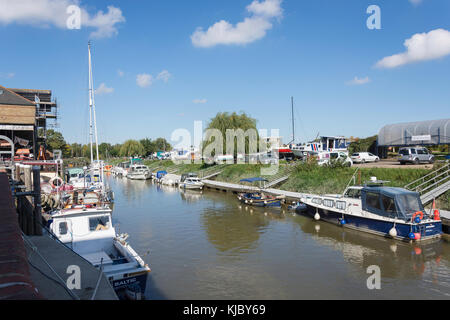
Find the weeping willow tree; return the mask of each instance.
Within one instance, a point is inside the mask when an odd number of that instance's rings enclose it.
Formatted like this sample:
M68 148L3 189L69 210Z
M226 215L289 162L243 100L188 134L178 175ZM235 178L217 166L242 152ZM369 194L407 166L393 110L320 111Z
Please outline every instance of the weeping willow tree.
M143 155L145 154L145 150L141 143L139 141L133 140L128 140L121 146L120 151L120 156L126 157L139 156Z
M260 140L256 126L257 120L244 113L237 114L236 112L231 113L223 112L218 114L213 118L211 119L205 131L205 136L202 145L203 154L205 157L223 154L233 155L236 163L238 154L249 154L258 152L261 148L259 145Z

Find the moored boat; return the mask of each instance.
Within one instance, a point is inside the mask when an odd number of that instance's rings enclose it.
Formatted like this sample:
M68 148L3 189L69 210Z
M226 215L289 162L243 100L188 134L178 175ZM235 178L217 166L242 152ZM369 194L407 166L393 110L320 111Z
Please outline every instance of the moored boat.
M386 187L374 179L372 184L367 184L363 186L353 186L348 188L343 195L308 195L300 200L306 205L298 208L297 213L304 213L312 217L316 220L321 220L346 227L382 236L404 241L423 241L441 237L442 231L442 223L440 217L435 211L427 213L424 208L419 194L402 188Z
M188 177L183 181L179 183L179 188L183 189L198 190L202 190L204 186L204 184L199 178L195 177Z
M152 175L151 176L151 172L149 169L146 165L138 164L133 164L128 171L127 178L133 180L146 180L151 179Z
M248 205L262 207L281 207L284 196L278 196L276 197L266 193L263 190L263 185L269 180L262 178L255 177L257 178L242 179L240 182L245 182L252 183L259 182L259 191L252 191L239 193L237 197L239 201Z
M135 297L140 297L144 295L148 273L150 272L150 268L126 241L129 235L124 234L117 234L115 229L112 224L111 210L107 207L88 208L84 207L82 208L57 210L51 214L49 222L49 228L54 235L63 243L88 261L94 266L102 271L110 282L119 296L128 295L132 292Z

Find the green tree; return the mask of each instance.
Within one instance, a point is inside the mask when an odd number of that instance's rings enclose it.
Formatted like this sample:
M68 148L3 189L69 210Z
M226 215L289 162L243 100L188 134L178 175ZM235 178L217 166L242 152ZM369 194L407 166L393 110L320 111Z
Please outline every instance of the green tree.
M146 138L139 141L144 148L145 156L147 156L155 152L156 151L156 147L154 142L152 142L152 140L148 138Z
M66 145L66 143L62 134L61 133L51 129L50 129L46 132L47 137L46 142L47 145L47 149L51 151L56 150L63 150Z
M106 159L109 157L111 157L111 151L113 148L111 144L107 143L101 143L98 148L99 149L99 153L102 158L102 159Z
M236 130L241 129L245 133L249 130L254 130L256 137L256 145L259 150L259 135L256 126L257 120L249 116L245 113L238 114L235 112L232 113L224 112L222 113L218 113L215 117L210 120L206 129L206 133L205 140L202 145L204 150L209 144L213 142L211 137L208 131L210 129L217 129L221 133L223 140L223 154L226 154L228 149L233 148L235 160L238 152L238 148L237 146L238 142L236 137L233 137L233 146L227 146L227 129ZM249 153L250 149L250 140L247 135L245 138L245 153Z
M136 156L140 156L144 155L145 151L144 148L140 142L135 140L127 140L122 146L120 149L120 156L129 157Z
M165 138L157 138L154 142L155 148L154 152L159 151L171 151L172 149L172 147L170 143L169 144Z

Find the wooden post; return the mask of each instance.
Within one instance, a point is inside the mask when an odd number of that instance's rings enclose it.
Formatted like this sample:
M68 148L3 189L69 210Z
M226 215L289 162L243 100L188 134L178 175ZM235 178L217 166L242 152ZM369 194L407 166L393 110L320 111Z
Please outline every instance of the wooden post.
M38 166L33 166L32 170L33 172L33 190L35 194L34 197L34 210L33 214L34 220L34 235L41 236L42 236L42 225L41 227L42 219L41 195L40 182L40 167Z
M20 165L19 163L15 163L14 181L15 180L17 182L19 182L20 178Z
M362 177L361 170L359 170L358 173L358 185L361 185L362 183Z
M24 208L24 212L26 224L26 235L30 235L34 234L33 225L33 218L32 197L30 196L26 196L25 199L26 199ZM24 175L25 189L26 192L31 192L32 190L31 168L31 166L29 165L24 165L23 167L24 171Z
M19 224L21 229L25 234L26 230L26 222L24 212L24 203L25 201L23 197L18 197L17 200L17 208L19 215ZM23 169L23 165L19 164L17 168L18 175L18 179L17 181L20 185L24 183Z

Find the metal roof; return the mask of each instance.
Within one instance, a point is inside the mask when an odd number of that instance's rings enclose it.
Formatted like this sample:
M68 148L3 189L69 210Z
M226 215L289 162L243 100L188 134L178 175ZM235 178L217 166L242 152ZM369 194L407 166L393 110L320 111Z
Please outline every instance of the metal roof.
M437 120L414 122L387 125L380 130L378 137L378 146L403 146L426 145L450 144L450 119L442 119Z

